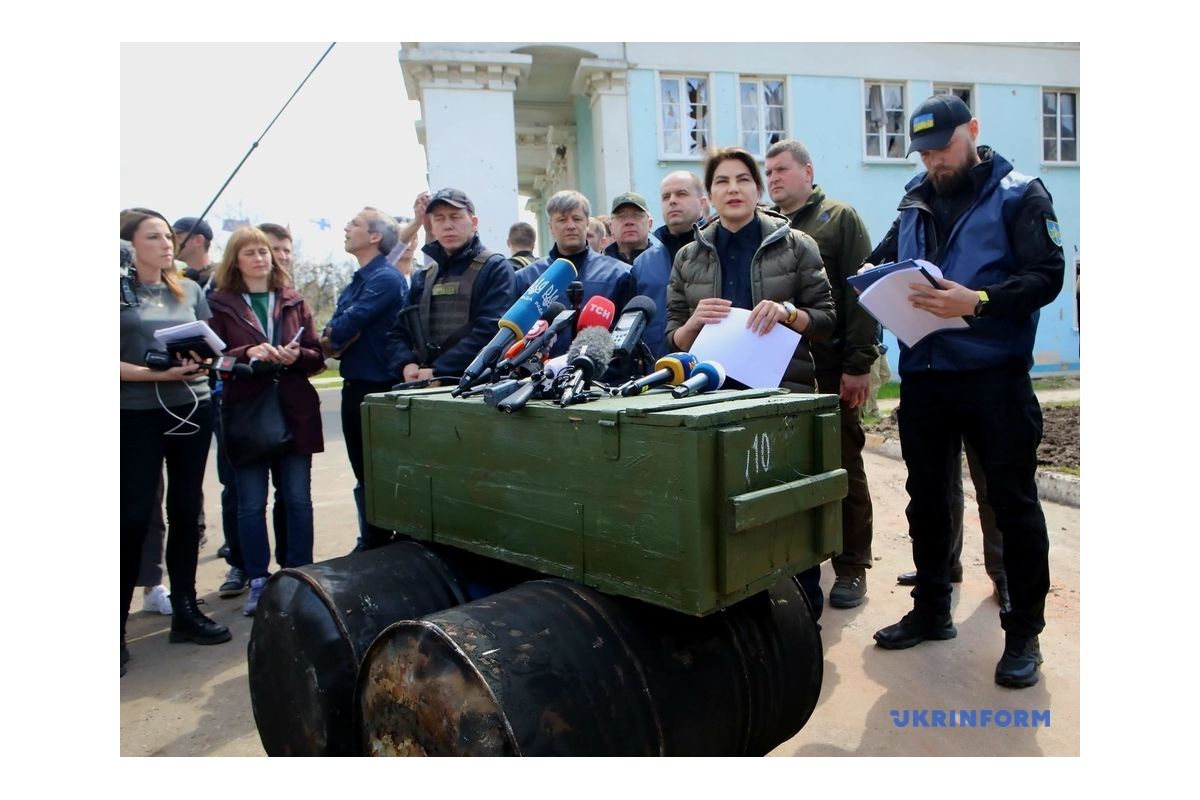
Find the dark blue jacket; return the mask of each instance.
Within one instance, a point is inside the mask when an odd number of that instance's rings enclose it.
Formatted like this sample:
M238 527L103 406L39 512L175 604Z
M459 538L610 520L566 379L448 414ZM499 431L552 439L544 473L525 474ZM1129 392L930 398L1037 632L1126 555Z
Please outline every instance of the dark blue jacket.
M697 221L686 232L677 236L671 233L668 226L664 225L652 232L653 236L659 240L665 247L673 263L675 257L682 248L693 241L697 229L707 224L706 218L702 217Z
M588 248L586 258L577 278L583 285L583 305L596 295L601 295L613 301L616 310L614 320L620 315L625 305L635 294L634 280L630 272L630 266L618 260L596 252ZM520 297L549 267L559 256L556 244L548 256L518 271L515 276L514 298ZM559 336L551 355L558 356L568 351L573 335L573 328Z
M500 253L495 253L485 262L471 290L469 317L472 323L470 331L444 352L430 365L436 376L460 375L499 329L497 323L514 302L513 287L514 273L508 259ZM453 256L447 257L443 248L435 241L422 249L438 263L441 275L460 275L484 247L476 234L466 246ZM398 319L389 334L389 364L395 375L402 376L404 365L419 362L412 346L409 326ZM424 291L428 269L414 273L413 284L404 307L419 305Z
M665 338L667 311L667 285L671 274L672 262L670 255L665 245L652 234L649 238L649 247L635 259L631 272L635 282L635 290L638 295L645 295L655 302L657 309L655 316L648 324L642 337L656 360L667 353Z
M329 325L331 344L338 350L357 335L358 339L344 348L340 361L340 373L345 378L376 383L392 383L398 376L393 375L388 365L386 337L389 329L404 302L406 290L403 276L380 254L355 272L350 283L339 296L335 311Z
M939 240L924 173L910 181L899 207L898 260L925 259L936 263L947 278L975 290L1003 282L1021 267L1012 250L1013 217L1033 178L1014 171L1011 164L993 152L991 174L968 209L959 216L952 229ZM901 376L928 371L960 371L980 369L1015 363L1033 367L1032 353L1039 314L1035 311L1022 316L999 315L968 319L970 328L936 333L918 342L915 347L900 346L899 369ZM935 260L940 245L943 253L940 263Z

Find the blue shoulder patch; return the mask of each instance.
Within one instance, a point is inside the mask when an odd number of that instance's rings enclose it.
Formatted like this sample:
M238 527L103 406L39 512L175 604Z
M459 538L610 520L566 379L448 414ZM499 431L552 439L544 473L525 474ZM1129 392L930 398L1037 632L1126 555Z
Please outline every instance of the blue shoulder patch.
M1059 224L1055 220L1047 218L1045 221L1048 234L1052 242L1057 246L1061 248L1063 244Z
M829 211L825 209L818 219L819 223L826 223L831 219L831 215Z

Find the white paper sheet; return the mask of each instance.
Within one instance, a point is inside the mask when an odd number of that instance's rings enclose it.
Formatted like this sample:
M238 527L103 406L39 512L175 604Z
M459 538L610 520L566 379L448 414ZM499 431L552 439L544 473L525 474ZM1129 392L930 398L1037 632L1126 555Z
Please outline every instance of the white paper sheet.
M964 329L970 326L961 316L947 319L936 316L925 310L914 308L908 298L913 292L909 285L915 283L928 283L927 279L921 273L919 267L923 267L935 280L942 278L942 273L938 267L927 261L916 261L914 267L897 270L879 279L863 292L859 300L860 304L905 345L911 348L927 335L942 330Z
M752 388L774 388L779 386L787 366L801 338L800 334L778 323L764 337L745 328L751 311L733 307L728 315L721 323L705 325L689 351L701 361L717 361L725 369L726 375Z

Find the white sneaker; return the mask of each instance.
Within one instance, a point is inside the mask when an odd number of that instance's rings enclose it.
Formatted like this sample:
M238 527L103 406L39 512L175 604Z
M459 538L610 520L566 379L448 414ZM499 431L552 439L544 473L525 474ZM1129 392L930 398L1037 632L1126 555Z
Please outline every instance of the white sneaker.
M171 616L173 613L173 608L169 599L169 593L165 586L158 585L151 588L149 592L144 592L143 597L143 610L149 612L154 612L166 616Z

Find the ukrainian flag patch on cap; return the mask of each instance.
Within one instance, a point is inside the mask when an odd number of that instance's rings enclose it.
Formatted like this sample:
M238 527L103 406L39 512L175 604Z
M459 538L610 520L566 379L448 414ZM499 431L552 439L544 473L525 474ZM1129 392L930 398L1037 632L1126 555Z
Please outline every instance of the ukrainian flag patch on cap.
M927 129L934 127L934 115L932 113L920 115L914 118L912 124L912 133L918 133Z
M1062 239L1059 224L1055 220L1047 218L1045 221L1047 230L1049 237L1054 244L1061 248L1062 246Z

